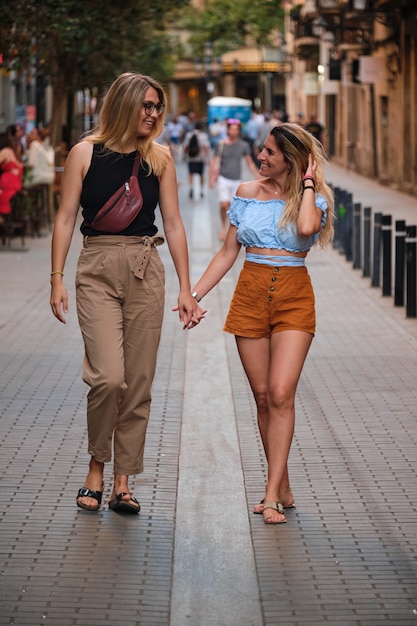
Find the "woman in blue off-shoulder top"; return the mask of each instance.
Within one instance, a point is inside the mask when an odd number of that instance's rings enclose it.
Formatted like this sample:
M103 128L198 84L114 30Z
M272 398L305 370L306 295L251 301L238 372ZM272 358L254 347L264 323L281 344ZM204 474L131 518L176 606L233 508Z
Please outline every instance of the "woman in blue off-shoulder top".
M264 515L265 524L286 523L284 509L294 507L294 499L290 484L287 465L295 424L295 397L298 381L315 332L315 307L314 294L305 261L308 251L317 243L323 247L333 238L334 203L332 193L325 181L323 168L325 157L321 144L309 133L297 125L284 123L271 130L259 155L261 179L241 184L236 191L229 213L230 227L223 245L194 287L193 295L199 301L216 285L233 265L243 244L246 249L246 258L231 303L224 330L235 335L239 354L256 402L259 428L268 464L268 475L264 498L253 510Z

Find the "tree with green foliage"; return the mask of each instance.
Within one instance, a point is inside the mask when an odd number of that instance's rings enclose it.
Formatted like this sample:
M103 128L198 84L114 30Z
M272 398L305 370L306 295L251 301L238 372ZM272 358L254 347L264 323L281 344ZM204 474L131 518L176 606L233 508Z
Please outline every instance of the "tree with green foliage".
M4 0L1 7L0 32L0 51L3 55L3 65L18 72L35 68L37 73L46 79L53 88L53 114L51 122L52 140L59 143L61 136L61 121L65 112L68 97L80 89L96 87L99 93L122 71L136 71L150 75L162 82L169 78L175 66L178 49L177 43L170 34L170 24L178 18L178 11L188 5L188 0L154 0L147 2L140 0L118 3L113 0L103 0L99 3L94 0L20 0Z
M208 41L212 42L215 55L220 55L226 52L243 47L249 42L259 46L267 46L271 44L272 38L278 31L283 32L284 16L284 11L282 7L282 0L206 0L204 8L200 11L188 9L184 14L183 25L191 32L189 42L195 56L202 56L204 52L204 44Z

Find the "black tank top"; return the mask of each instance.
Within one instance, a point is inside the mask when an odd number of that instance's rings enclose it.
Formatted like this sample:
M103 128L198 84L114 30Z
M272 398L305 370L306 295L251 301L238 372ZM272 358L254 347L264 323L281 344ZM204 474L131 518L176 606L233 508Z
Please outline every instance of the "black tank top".
M125 154L104 150L102 145L94 144L91 163L83 183L80 201L82 209L82 215L85 221L91 223L98 211L113 194L119 188L128 180L131 175L136 152ZM129 226L119 234L134 236L156 235L158 229L155 225L155 212L159 199L159 178L153 174L148 175L149 169L146 162L142 161L139 169L138 178L143 197L143 205L140 212ZM97 231L83 222L81 226L82 235L101 235L106 233Z

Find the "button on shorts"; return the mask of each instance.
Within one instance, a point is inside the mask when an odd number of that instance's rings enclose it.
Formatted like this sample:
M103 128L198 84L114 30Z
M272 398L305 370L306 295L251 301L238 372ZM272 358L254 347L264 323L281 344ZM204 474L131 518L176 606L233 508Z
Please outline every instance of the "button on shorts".
M293 267L288 266L276 267L245 261L236 286L224 327L224 331L239 336L251 338L269 338L272 333L288 330L297 330L306 332L314 335L316 322L315 311L315 299L310 277L305 266Z

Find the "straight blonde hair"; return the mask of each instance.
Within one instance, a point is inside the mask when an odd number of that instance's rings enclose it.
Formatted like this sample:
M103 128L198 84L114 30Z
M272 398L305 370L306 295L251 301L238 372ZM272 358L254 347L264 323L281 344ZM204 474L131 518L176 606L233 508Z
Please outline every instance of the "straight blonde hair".
M85 139L93 144L104 144L105 148L109 149L113 146L117 146L118 150L122 152L130 147L132 138L135 134L137 126L137 121L145 100L145 94L150 86L157 91L160 103L166 108L167 101L164 90L160 84L151 77L133 72L127 72L118 76L108 90L104 97L99 111L97 123L94 129ZM143 137L136 137L136 149L149 167L150 173L160 176L163 172L171 156L169 149L155 142L155 140L163 131L166 114L166 109L156 120L155 126L149 136Z

